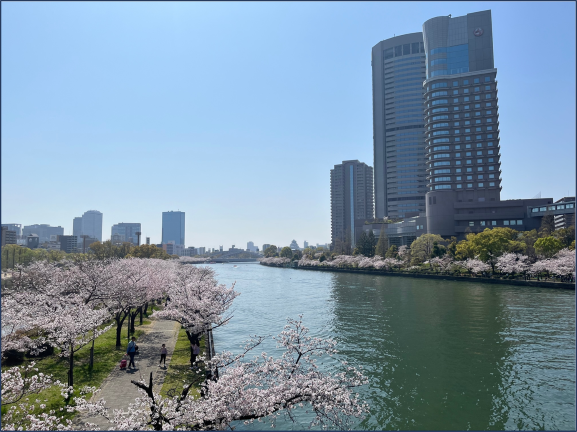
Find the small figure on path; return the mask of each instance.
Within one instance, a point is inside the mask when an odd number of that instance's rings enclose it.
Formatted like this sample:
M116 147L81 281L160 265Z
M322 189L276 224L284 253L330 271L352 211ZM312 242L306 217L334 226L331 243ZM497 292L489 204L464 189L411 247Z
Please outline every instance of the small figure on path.
M195 341L191 345L192 352L191 363L191 368L194 368L197 356L200 352L200 348Z
M129 369L132 365L135 369L134 358L134 357L136 353L136 338L134 337L133 336L127 347L127 353L130 357L130 361L128 367Z
M161 351L161 356L159 364L159 368L164 360L164 365L166 368L166 361L167 349L165 346L165 344L162 344Z

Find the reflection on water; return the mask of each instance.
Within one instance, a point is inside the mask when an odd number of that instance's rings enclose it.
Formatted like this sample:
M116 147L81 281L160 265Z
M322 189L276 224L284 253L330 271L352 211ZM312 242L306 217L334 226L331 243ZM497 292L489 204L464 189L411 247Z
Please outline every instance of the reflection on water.
M215 332L217 349L237 352L248 335L275 335L281 331L288 316L295 318L302 312L305 324L314 335L335 338L339 343L339 357L363 366L371 383L360 391L371 407L371 415L356 427L362 429L442 430L451 429L494 430L531 429L566 430L575 429L575 292L571 291L433 280L267 268L257 264L229 265L213 265L220 283L237 282L236 287L242 294L236 299L231 323ZM262 349L271 354L275 353L275 344L269 340ZM338 366L334 359L322 365L329 368ZM291 423L277 425L282 429L292 428ZM306 416L300 415L305 425Z

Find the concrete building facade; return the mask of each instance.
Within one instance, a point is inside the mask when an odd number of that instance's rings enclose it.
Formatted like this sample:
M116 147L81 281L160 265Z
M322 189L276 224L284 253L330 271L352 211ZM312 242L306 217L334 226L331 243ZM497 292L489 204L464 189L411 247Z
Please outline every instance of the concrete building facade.
M354 246L361 233L364 221L374 217L373 185L373 168L357 160L350 160L334 166L330 173L331 201L331 234L333 246L338 238L342 241L347 241L347 233L350 234L351 245Z
M1 227L1 246L3 247L8 244L17 244L17 235L16 231L10 230L7 226L3 225Z
M560 206L564 207L568 210L573 210L567 213L559 214L554 215L555 229L562 229L571 227L575 227L575 197L565 197L555 201L557 205L555 210L558 211Z
M381 234L381 230L384 229L388 240L388 246L396 245L398 247L403 246L410 246L415 239L421 235L427 232L426 223L426 217L425 213L421 213L419 216L409 217L400 222L392 223L372 223L363 225L363 229L367 234L372 230L376 238L379 239Z
M71 235L59 235L56 240L60 245L60 250L66 253L74 253L78 252L77 236Z
M96 238L98 241L102 242L102 237L103 215L100 211L94 210L89 210L84 213L82 217L82 235L88 235L92 238Z
M22 231L25 238L32 234L36 234L38 237L39 244L42 244L51 240L51 235L64 235L64 228L60 226L56 227L53 227L47 224L38 224L32 225L24 226Z
M425 154L423 108L423 82L426 78L426 61L422 33L418 32L394 37L380 42L372 48L373 124L374 178L375 214L377 218L392 217L404 217L408 215L417 215L425 210L426 181L425 176Z
M167 244L172 241L178 245L185 245L185 212L177 211L162 212L162 244Z
M3 227L6 227L9 231L13 231L15 232L17 237L15 238L20 239L22 236L22 225L20 224L6 223L5 225L4 223L0 225Z

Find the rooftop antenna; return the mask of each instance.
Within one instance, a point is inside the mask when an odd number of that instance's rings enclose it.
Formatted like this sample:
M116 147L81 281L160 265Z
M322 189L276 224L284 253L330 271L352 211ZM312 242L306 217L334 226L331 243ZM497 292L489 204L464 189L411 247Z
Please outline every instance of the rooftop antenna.
M448 17L451 18L451 14L449 14Z

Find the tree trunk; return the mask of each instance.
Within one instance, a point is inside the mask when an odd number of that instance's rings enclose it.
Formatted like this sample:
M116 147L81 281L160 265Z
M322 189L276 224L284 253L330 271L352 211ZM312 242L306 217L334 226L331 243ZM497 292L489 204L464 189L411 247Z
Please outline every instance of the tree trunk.
M73 357L74 353L73 348L73 344L71 344L70 349L69 363L68 380L68 386L71 387L73 386Z
M141 307L143 306L139 307L139 315L140 325L143 325L143 307Z
M135 323L136 317L138 314L138 308L137 310L136 308L134 312L131 312L130 329L130 330L134 336L135 330Z
M115 320L117 325L116 334L116 348L120 348L121 346L121 331L123 323L126 317L125 313L123 317L121 312L123 311L119 312L115 315Z
M190 343L190 359L191 367L193 364L193 351L192 344L195 343L199 346L200 346L200 337L202 333L190 333L187 329L186 332L188 339Z
M149 304L150 303L146 302L144 308L144 313L148 318L148 308Z
M92 344L92 345L90 349L90 357L89 368L92 369L93 369L93 365L94 351L94 345L95 341L93 337Z

